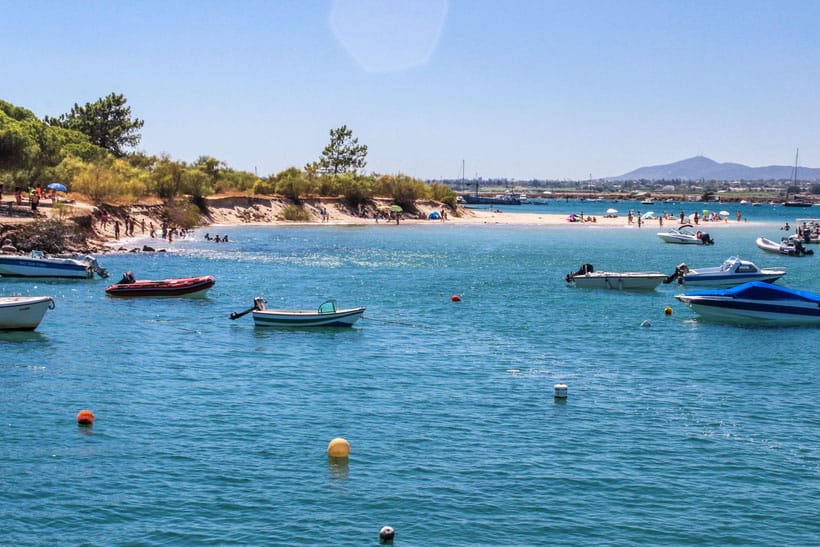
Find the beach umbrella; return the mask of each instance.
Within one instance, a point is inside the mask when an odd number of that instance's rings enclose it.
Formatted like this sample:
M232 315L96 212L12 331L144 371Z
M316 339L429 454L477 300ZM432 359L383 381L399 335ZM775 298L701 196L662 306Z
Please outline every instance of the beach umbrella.
M618 213L618 210L613 208L608 208L606 211L607 214L614 214Z
M395 204L390 206L390 210L394 212L402 212L403 210L401 206Z
M650 211L642 215L642 219L649 219L654 218L654 212L652 211Z
M66 192L68 188L64 185L60 183L55 182L48 185L48 188L51 189L59 191Z
M729 212L725 210L721 210L719 213L720 216L730 216L730 214Z

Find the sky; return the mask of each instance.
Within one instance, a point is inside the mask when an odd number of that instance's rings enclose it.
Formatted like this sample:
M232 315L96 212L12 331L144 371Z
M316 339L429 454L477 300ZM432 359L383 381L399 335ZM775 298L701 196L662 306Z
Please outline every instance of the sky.
M223 0L107 2L88 0L0 0L0 98L33 111L38 117L55 116L114 92L124 94L134 116L145 121L139 150L189 162L207 154L235 168L266 176L319 159L332 129L345 124L368 150L366 172L403 174L424 179L456 179L462 176L483 178L583 180L616 176L643 166L664 164L700 155L719 161L757 166L793 164L797 148L802 167L820 167L820 11L817 1L649 0L578 1L524 0Z

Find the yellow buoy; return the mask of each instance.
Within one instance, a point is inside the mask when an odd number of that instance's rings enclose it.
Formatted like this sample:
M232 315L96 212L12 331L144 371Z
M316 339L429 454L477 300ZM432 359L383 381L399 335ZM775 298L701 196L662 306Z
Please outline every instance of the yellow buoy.
M668 306L664 308L664 311L665 315L671 315L672 313L672 308L669 306Z
M327 450L328 456L335 458L348 458L350 451L350 445L346 439L342 438L333 438L329 443Z

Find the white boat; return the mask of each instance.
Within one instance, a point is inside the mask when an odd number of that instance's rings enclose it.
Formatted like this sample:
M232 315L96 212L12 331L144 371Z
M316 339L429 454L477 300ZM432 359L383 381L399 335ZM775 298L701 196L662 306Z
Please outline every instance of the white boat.
M591 264L584 264L577 272L571 273L566 276L567 283L574 284L577 288L582 288L645 291L652 291L668 276L659 272L596 272Z
M28 255L0 254L0 276L5 277L73 278L92 278L95 272L102 278L109 276L107 271L99 265L94 257L88 256L81 256L73 258L47 257L42 251L34 250Z
M0 297L0 330L34 330L40 323L47 310L54 308L54 302L52 297L46 296L14 296L10 297Z
M756 281L742 284L728 289L717 289L688 292L674 297L705 318L733 322L780 325L820 324L820 295L804 291L790 289L768 283Z
M350 327L360 319L365 311L365 307L361 307L345 309L338 309L335 300L328 300L321 304L317 310L278 310L266 309L264 298L256 297L252 308L239 313L232 313L230 319L236 319L252 311L254 320L256 326L291 327Z
M732 256L723 262L720 266L690 269L683 263L678 265L674 273L664 280L664 284L677 280L679 284L693 286L730 287L752 281L773 282L787 274L785 269L759 269L753 262Z
M690 224L685 224L665 232L658 232L657 236L667 243L682 244L709 245L714 244L714 240L710 237L708 233L697 230Z
M780 243L764 237L758 237L755 244L761 249L767 252L791 256L801 256L812 255L815 253L810 249L805 249L801 241L791 241L787 238L783 238Z
M820 243L820 219L814 218L798 218L796 221L796 227L797 233L788 238L793 241L798 240L805 244L816 244Z

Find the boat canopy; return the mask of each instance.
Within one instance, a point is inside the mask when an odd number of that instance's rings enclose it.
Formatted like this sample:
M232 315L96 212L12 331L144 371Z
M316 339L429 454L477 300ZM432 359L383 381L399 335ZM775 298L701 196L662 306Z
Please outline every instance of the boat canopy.
M746 283L727 289L715 289L687 292L686 296L720 296L756 300L793 300L797 299L820 304L820 295L805 291L795 290L764 282L756 281Z

